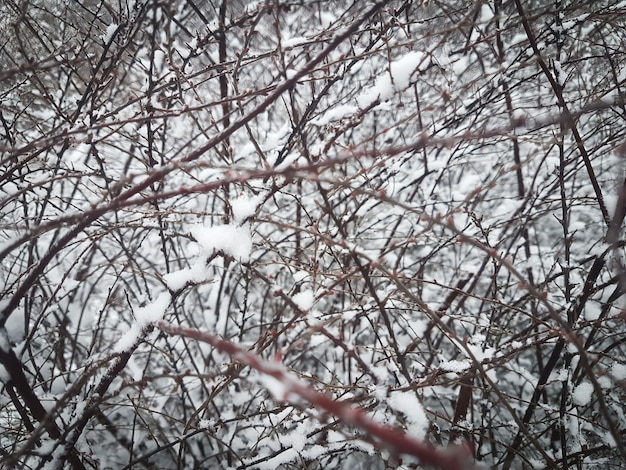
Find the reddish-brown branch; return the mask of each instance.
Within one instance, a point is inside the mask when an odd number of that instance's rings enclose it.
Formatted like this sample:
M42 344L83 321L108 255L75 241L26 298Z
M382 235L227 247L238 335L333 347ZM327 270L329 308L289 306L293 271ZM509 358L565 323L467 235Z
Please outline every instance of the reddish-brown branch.
M258 371L279 381L283 388L281 394L283 399L287 401L291 399L303 399L326 413L330 414L347 424L361 428L371 437L390 449L393 453L411 455L418 458L421 462L449 470L459 470L471 468L464 460L466 456L460 449L442 450L415 439L400 431L378 423L369 418L364 411L334 399L293 378L282 364L269 362L254 355L231 342L195 329L172 325L161 320L156 326L168 334L187 337L209 344L221 352L230 355L234 359Z

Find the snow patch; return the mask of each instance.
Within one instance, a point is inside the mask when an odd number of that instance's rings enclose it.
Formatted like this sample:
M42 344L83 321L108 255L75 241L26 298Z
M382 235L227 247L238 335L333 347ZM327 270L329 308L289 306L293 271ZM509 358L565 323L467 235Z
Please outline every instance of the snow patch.
M213 428L215 424L214 421L207 419L201 419L198 423L198 428L201 429L211 429Z
M494 14L488 4L484 3L481 7L480 14L480 22L482 23L486 23L490 21L494 18Z
M289 393L289 386L274 377L266 374L259 373L256 378L259 383L270 392L274 399L281 402L287 400Z
M314 294L312 290L305 290L292 296L293 302L297 305L300 310L305 311L310 310L314 303L315 298Z
M243 222L247 218L255 214L257 206L262 202L262 196L246 197L245 196L237 199L231 200L230 203L233 214L234 219L238 222Z
M111 23L107 28L105 32L101 37L101 38L105 44L109 44L119 27L119 25L115 23Z
M307 438L308 429L307 428L308 426L304 422L299 424L295 430L292 430L281 439L284 444L291 447L296 451L300 452L304 449L308 439Z
M0 364L0 383L4 384L11 380L11 376L10 375L4 366Z
M412 52L393 62L392 62L389 68L389 73L382 76L377 79L375 85L362 93L357 99L357 103L361 109L366 108L379 99L382 102L391 98L395 92L401 91L405 89L409 86L411 77L423 61L425 56L422 52Z
M296 271L293 275L295 282L300 282L304 281L308 276L309 278L309 273L305 271Z
M305 37L294 37L287 39L283 40L281 45L285 49L289 48L293 48L307 43L311 40Z
M205 226L192 229L192 234L205 254L211 254L213 250L222 251L236 259L243 261L249 260L252 248L252 239L248 227L232 225L223 225L221 226Z
M460 373L470 368L471 366L471 360L451 360L441 363L439 367L442 370L448 372Z
M583 314L585 319L588 321L593 321L598 320L602 312L602 311L599 305L597 304L592 303L588 303L585 307Z
M23 341L25 333L24 326L24 311L20 309L16 309L6 320L5 325L6 332L8 336L9 341L14 344Z
M622 364L616 363L614 363L611 368L611 375L617 380L622 380L626 379L626 366Z
M330 27L333 23L337 21L337 19L336 15L329 11L323 11L321 12L320 13L319 18L323 28L326 29Z
M588 404L591 400L592 395L594 390L592 384L588 382L582 382L573 390L572 395L572 399L575 404L579 406L584 406Z
M3 328L0 328L0 350L4 352L8 352L11 348L11 344L9 336L5 327L1 327Z
M461 76L469 67L470 62L469 61L469 57L467 56L461 56L458 60L453 63L452 67L453 71L457 76Z
M406 417L408 430L411 435L419 439L423 439L429 426L429 423L421 403L417 398L414 393L407 392L393 391L387 400L390 407L403 413Z

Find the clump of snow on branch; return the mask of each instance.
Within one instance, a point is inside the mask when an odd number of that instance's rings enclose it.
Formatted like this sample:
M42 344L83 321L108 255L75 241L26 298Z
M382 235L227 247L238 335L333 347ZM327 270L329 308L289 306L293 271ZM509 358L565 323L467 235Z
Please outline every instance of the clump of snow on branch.
M163 279L168 288L173 291L179 291L189 284L197 284L207 281L210 275L207 265L207 258L216 250L242 261L249 260L252 244L250 231L247 225L240 226L236 225L222 225L220 226L201 226L192 228L191 233L196 240L195 247L198 253L195 262L190 268L186 268L163 275ZM231 201L234 216L237 221L242 221L254 213L259 202L259 198L242 198Z
M588 404L591 400L594 389L592 384L588 382L582 382L573 390L572 395L572 399L574 403L579 406L584 406Z
M119 26L118 24L112 23L107 28L105 32L101 37L104 43L107 44L111 41Z
M388 405L392 408L403 413L406 418L407 424L407 431L414 437L421 439L425 438L429 423L422 405L413 392L392 391L387 400Z
M440 365L441 370L448 372L452 372L459 373L469 369L471 366L471 361L466 359L467 360L453 360L442 362Z
M198 257L191 268L184 269L166 274L162 277L168 288L173 291L179 291L189 284L199 284L209 279L209 271L205 259Z
M257 207L262 201L262 197L258 196L250 197L243 196L236 199L231 200L230 203L234 219L239 223L243 222L247 218L255 214Z
M304 311L310 310L314 303L315 298L314 294L312 290L304 290L292 296L292 299L299 308Z
M171 297L169 293L161 293L153 302L139 309L135 313L135 320L128 331L120 338L113 348L114 352L121 352L129 349L140 340L142 334L147 326L157 321L162 319L171 301Z
M401 91L405 89L409 86L411 77L422 63L424 59L424 54L420 52L412 52L391 63L389 69L389 73L378 78L374 86L364 91L357 99L358 105L362 108L366 108L379 99L382 102L391 98L395 92Z
M192 234L201 248L202 252L206 254L210 254L215 250L224 252L224 254L229 255L238 260L245 261L249 260L252 248L252 240L249 228L245 226L229 225L223 225L219 226L205 226L192 229Z

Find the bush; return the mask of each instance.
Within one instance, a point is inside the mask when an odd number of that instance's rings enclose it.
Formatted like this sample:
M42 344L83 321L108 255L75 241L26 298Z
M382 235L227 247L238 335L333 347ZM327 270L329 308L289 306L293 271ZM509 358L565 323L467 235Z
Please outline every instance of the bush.
M624 402L626 332L622 310L625 126L625 6L617 1L364 2L91 0L5 0L1 5L0 106L0 349L2 464L22 468L417 468L426 463L451 469L485 465L500 468L623 468L626 455Z

